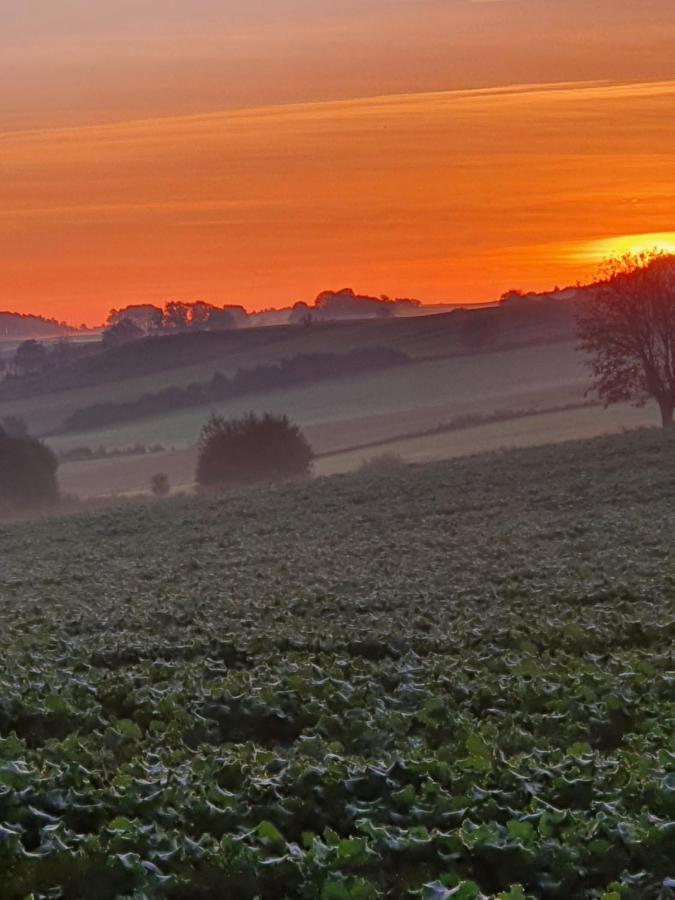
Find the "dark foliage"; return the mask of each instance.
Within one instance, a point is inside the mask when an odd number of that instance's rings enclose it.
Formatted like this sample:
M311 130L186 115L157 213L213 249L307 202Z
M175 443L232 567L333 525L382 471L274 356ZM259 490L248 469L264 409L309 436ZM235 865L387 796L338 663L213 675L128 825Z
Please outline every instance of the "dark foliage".
M103 346L106 348L119 346L133 341L142 339L145 335L141 327L129 318L124 318L109 327L104 332L102 338Z
M345 319L376 318L392 318L403 312L415 312L421 305L419 300L403 298L393 300L387 297L374 297L356 294L352 288L344 288L338 291L323 291L317 297L313 306L300 302L296 304L291 311L289 321L305 325L314 321L318 322Z
M163 498L168 496L171 490L169 478L166 473L155 473L150 480L150 490L153 495L158 498Z
M21 343L17 349L14 358L14 366L17 371L25 374L39 372L47 367L49 360L49 354L47 348L41 343L33 339L29 339Z
M0 315L0 332L6 338L32 338L55 337L71 333L76 330L64 323L37 315L25 314L3 311Z
M123 325L133 325L138 331L138 337L190 331L229 330L237 327L242 321L242 312L245 320L246 314L242 307L219 307L200 301L192 303L179 301L170 301L162 308L150 304L130 305L119 310L115 309L109 313L106 331L104 335Z
M628 400L642 406L649 398L655 399L660 407L663 427L672 427L675 408L675 257L662 254L628 255L608 262L605 276L593 294L580 308L578 319L578 331L581 349L589 354L595 392L607 405Z
M108 329L125 321L130 321L143 331L144 335L161 330L164 316L162 309L151 304L133 304L118 310L113 308L108 317L107 324Z
M285 416L275 416L268 413L259 417L251 413L238 419L226 420L222 417L212 416L203 428L200 438L196 482L203 487L240 485L261 482L276 482L309 476L313 455L311 447L301 430Z
M109 448L102 446L95 448L87 446L76 446L59 452L58 457L61 462L69 462L86 461L162 453L167 450L162 444L146 445L138 443L127 447Z
M74 431L88 429L169 412L184 408L212 403L255 393L316 382L409 363L411 359L403 352L387 348L367 348L354 350L345 354L326 353L302 354L275 364L239 369L231 379L217 371L209 381L191 384L185 387L171 386L128 402L96 404L74 412L64 423L64 431Z
M56 477L58 461L55 455L45 444L34 438L27 435L10 435L0 428L0 511L12 511L37 508L53 504L58 498L58 487Z
M2 382L3 388L13 397L34 393L50 392L60 380L74 370L79 362L87 357L100 352L100 345L93 341L80 343L71 341L67 335L54 341L44 342L33 339L24 340L11 355L6 355L5 359L0 361L0 366L6 373L6 377ZM106 332L104 338L107 347L120 345L124 341L116 340L117 329L111 339Z

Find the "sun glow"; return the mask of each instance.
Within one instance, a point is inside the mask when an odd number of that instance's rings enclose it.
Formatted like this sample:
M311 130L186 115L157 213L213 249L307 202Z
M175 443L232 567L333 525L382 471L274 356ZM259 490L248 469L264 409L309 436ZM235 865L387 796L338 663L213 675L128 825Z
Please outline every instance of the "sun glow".
M675 254L675 232L660 232L643 234L618 236L595 241L583 245L580 249L579 257L589 262L598 262L611 257L621 256L628 253L635 254L655 252Z
M312 298L328 286L350 285L365 293L418 297L429 303L457 300L490 301L511 286L533 291L593 278L605 256L646 247L675 251L675 114L675 80L644 85L536 85L381 96L223 110L216 112L0 133L0 306L95 325L112 309L131 303L164 303L170 298L241 303L251 310Z

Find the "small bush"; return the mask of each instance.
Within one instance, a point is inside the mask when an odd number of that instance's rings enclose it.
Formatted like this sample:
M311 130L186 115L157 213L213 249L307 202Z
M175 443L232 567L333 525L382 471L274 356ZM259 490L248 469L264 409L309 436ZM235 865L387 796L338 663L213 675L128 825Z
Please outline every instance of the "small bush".
M11 437L20 437L28 435L28 428L26 422L19 416L10 415L4 417L0 422L0 427L5 433Z
M10 435L0 427L0 510L4 512L39 508L56 503L59 495L56 477L58 461L53 451L40 441L28 435Z
M237 485L261 482L275 482L304 477L310 474L313 455L312 449L301 430L285 416L275 416L268 413L260 417L251 413L241 418L229 420L213 415L203 428L200 439L196 481L202 487Z
M158 498L163 498L168 496L170 492L170 483L168 475L165 473L155 473L150 480L150 488L153 495Z
M374 475L383 474L397 470L404 465L404 461L399 454L392 452L384 452L364 460L359 467L359 471L364 474L370 474Z

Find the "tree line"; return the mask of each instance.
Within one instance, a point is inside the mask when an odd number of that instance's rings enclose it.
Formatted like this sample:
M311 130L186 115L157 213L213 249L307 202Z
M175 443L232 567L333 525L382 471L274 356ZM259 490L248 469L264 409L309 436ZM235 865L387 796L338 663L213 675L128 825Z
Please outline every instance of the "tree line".
M76 411L65 420L62 427L62 431L78 431L113 425L122 422L171 412L184 408L225 401L246 395L321 381L409 363L411 358L402 351L384 347L366 347L341 354L329 352L297 355L277 363L238 369L231 378L217 371L208 381L192 383L184 387L171 386L157 392L147 393L131 401L95 404Z
M243 307L234 305L220 307L201 301L193 302L171 301L161 307L149 304L130 305L120 309L113 309L109 314L103 334L103 343L107 346L113 346L147 336L193 331L226 330L232 329L246 323L247 314Z
M104 345L114 346L147 336L181 333L192 331L226 330L249 326L260 318L260 324L264 324L264 313L249 313L240 305L225 305L221 307L202 301L192 302L170 301L162 307L151 304L130 305L110 312L103 335ZM374 297L358 294L352 288L343 288L337 291L324 291L318 294L313 304L300 301L285 309L269 310L270 314L285 314L285 322L289 324L309 325L340 320L366 318L390 318L397 315L415 313L421 308L421 302L415 299L403 298L391 299L385 295Z

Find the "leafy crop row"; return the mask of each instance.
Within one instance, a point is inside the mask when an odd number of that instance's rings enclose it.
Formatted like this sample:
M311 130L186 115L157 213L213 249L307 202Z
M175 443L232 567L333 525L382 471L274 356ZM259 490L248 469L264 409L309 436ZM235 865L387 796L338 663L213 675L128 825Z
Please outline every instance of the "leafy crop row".
M390 898L656 898L675 869L675 573L670 554L675 515L671 441L650 434L394 472L381 478L346 477L204 501L176 502L0 530L2 620L0 722L0 897L320 898L326 900Z

